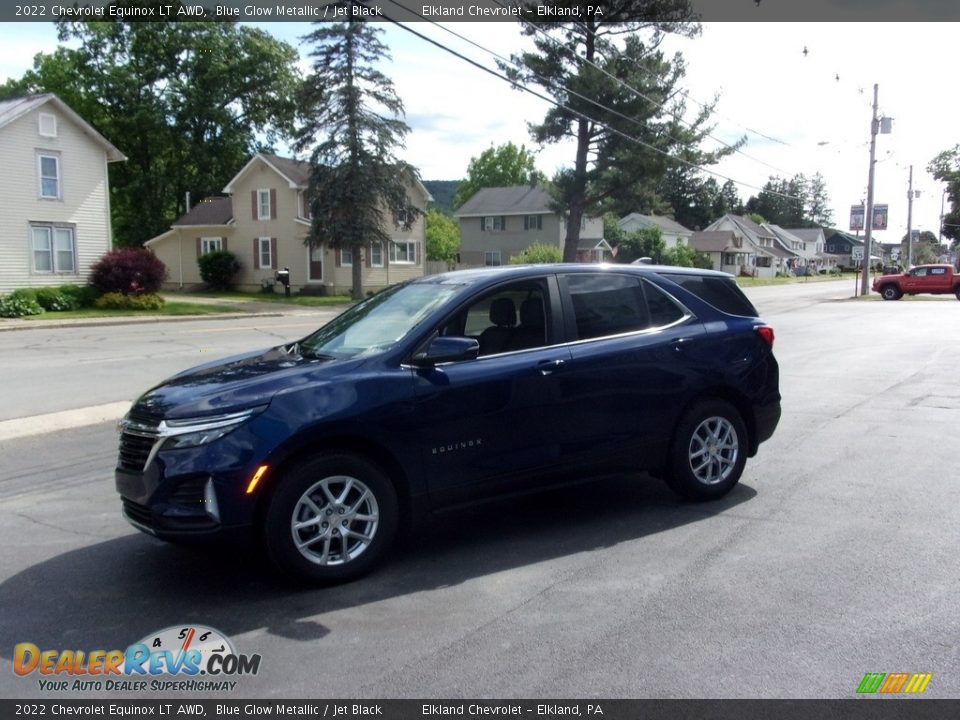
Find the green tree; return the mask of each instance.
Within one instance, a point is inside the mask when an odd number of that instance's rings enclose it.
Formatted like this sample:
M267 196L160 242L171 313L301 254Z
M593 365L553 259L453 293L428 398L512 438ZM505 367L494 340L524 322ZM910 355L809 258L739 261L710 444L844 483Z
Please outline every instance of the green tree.
M540 145L572 138L576 146L573 165L560 171L553 179L555 205L567 218L563 259L575 260L583 215L598 214L601 207L620 212L649 209L659 202L656 184L666 169L683 160L694 165L710 164L732 150L705 153L698 148L709 129L706 125L713 107L706 106L689 125L682 122L687 112L678 85L686 70L679 54L668 60L659 47L665 33L672 32L692 36L699 32L689 0L621 0L604 6L604 16L579 17L576 22L543 21L525 24L524 33L532 37L536 50L513 56L513 64L501 64L511 78L521 83L539 85L560 103L548 111L541 122L531 126L531 135ZM567 0L542 4L566 9L581 6L579 2ZM526 3L531 10L537 3Z
M426 254L427 260L445 262L451 265L455 262L457 252L459 248L461 239L459 225L457 221L434 209L429 209L426 215Z
M629 233L625 233L621 230L620 235L615 237L618 241L616 245L616 262L627 264L644 257L648 257L658 264L663 262L666 254L666 245L662 238L661 229L657 226L651 226ZM605 234L605 238L612 245L611 239Z
M461 182L457 189L453 203L453 208L459 208L480 189L491 187L507 187L527 184L533 174L539 182L546 179L535 167L535 156L522 145L518 147L511 142L499 146L487 148L477 157L472 157L468 165L467 178Z
M119 244L136 245L168 229L172 221L186 210L184 197L189 190L194 200L218 193L252 154L291 133L298 79L296 50L260 29L229 22L191 22L58 22L59 40L77 47L60 47L55 53L36 55L32 71L0 88L0 95L54 92L125 154L128 161L109 165L113 233Z
M817 171L810 181L806 209L806 222L813 226L828 227L833 226L833 212L829 205L829 196L823 176Z
M951 149L943 151L930 161L926 170L937 180L946 184L946 198L949 202L949 208L944 215L941 221L942 227L941 231L943 236L954 241L954 248L960 241L960 145L956 145Z
M563 256L562 252L558 246L544 243L534 243L518 254L511 257L509 262L513 265L534 264L546 264L562 262Z
M312 74L305 80L299 100L300 121L295 148L298 153L311 149L309 190L312 220L305 243L314 248L322 244L335 248L350 248L352 257L352 294L355 300L362 298L362 247L377 241L388 247L391 240L388 228L394 223L409 229L421 211L410 202L406 187L419 176L414 168L393 155L410 129L402 119L404 108L389 79L374 66L390 57L378 36L383 31L370 23L352 19L342 23L318 22L305 40L314 44ZM352 9L360 4L350 0L338 4L352 17Z

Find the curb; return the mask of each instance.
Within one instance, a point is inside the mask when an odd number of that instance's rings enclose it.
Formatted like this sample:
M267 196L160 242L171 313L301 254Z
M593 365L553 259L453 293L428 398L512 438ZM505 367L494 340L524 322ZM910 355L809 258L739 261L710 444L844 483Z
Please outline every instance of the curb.
M100 327L120 325L172 322L184 322L208 320L226 320L250 318L277 317L282 317L288 314L281 312L255 313L247 313L238 312L233 313L175 316L147 316L85 319L81 318L70 320L32 321L16 319L0 321L0 332L42 329L59 329L77 327Z

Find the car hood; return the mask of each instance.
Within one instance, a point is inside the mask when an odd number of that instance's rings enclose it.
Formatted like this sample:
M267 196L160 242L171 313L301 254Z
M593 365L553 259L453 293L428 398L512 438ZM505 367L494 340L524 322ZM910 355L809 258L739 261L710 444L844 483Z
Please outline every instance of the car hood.
M221 414L267 404L277 392L322 381L362 361L357 359L316 358L299 354L293 345L286 345L230 357L198 366L177 374L143 394L134 404L132 411L141 417L173 419Z

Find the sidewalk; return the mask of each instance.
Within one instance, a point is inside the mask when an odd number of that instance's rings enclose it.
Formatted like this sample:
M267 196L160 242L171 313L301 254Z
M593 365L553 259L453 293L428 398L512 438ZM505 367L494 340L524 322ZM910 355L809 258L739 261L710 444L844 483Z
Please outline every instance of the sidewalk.
M186 301L200 305L225 305L233 308L233 312L214 313L207 315L122 315L86 318L69 318L45 317L48 313L28 319L0 317L0 331L82 327L107 327L111 325L132 325L167 322L195 322L199 320L235 320L239 318L282 317L289 315L322 315L329 319L332 310L336 315L344 311L347 306L329 305L316 307L272 302L258 302L254 300L225 300L218 298L205 298L191 295Z

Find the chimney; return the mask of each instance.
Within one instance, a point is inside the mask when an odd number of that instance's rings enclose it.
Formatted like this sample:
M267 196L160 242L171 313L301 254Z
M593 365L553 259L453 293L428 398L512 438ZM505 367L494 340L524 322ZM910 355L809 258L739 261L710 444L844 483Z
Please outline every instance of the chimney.
M532 171L529 175L529 184L530 188L536 187L538 183L538 179L536 171Z

